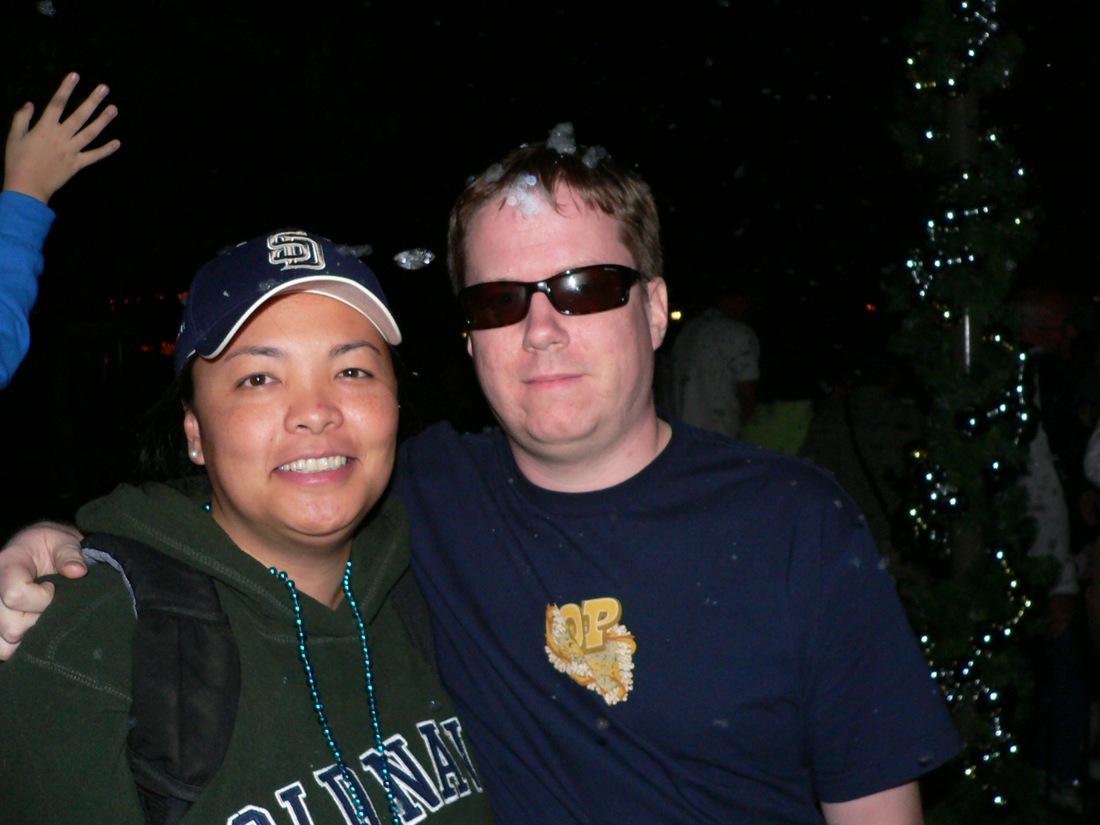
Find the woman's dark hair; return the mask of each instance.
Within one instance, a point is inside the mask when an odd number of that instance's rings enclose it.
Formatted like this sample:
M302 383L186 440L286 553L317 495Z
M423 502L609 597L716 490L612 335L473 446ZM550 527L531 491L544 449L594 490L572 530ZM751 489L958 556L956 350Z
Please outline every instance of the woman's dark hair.
M184 410L192 405L194 396L193 369L194 355L175 378L160 398L144 415L140 424L136 451L134 473L135 481L164 481L205 472L190 460L183 426Z

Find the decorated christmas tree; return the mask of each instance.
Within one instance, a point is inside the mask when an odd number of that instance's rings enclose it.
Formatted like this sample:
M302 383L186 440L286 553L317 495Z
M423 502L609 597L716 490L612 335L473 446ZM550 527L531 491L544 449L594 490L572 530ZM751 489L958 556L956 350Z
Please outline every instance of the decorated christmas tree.
M913 482L907 514L908 547L901 588L925 652L967 746L962 756L940 775L927 801L929 822L1036 822L1040 809L1039 777L1021 748L1022 729L1030 708L1029 671L1023 645L1041 627L1032 600L1049 582L1049 566L1027 556L1033 530L1022 488L1016 483L1035 424L1027 358L1007 334L1007 301L1020 261L1034 242L1034 216L1026 205L1026 173L990 114L1007 94L1022 47L1018 38L998 28L996 0L928 0L909 34L908 87L899 98L897 136L919 182L927 185L928 212L923 244L906 260L905 282L895 285L895 307L905 318L893 345L911 364L930 401L925 441L910 453Z

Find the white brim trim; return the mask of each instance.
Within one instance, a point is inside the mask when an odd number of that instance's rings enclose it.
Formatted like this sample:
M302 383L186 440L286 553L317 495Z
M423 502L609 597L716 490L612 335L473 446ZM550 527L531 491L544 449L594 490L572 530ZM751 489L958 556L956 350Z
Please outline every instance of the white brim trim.
M359 312L373 324L388 344L395 346L401 343L402 337L395 321L389 311L376 296L365 287L353 280L327 274L300 278L286 282L266 292L245 310L213 351L199 353L206 359L216 358L226 347L252 315L267 302L276 297L290 293L303 292L322 295L341 302Z

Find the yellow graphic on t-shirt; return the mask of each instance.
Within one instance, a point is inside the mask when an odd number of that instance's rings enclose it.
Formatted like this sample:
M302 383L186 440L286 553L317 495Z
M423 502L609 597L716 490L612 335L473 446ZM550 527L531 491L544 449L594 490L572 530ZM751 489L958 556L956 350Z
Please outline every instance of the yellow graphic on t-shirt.
M560 672L567 674L578 683L598 692L609 705L626 700L633 685L633 654L637 646L633 636L626 627L618 623L622 613L622 607L617 599L606 597L584 601L580 604L548 605L546 612L546 651L552 665Z

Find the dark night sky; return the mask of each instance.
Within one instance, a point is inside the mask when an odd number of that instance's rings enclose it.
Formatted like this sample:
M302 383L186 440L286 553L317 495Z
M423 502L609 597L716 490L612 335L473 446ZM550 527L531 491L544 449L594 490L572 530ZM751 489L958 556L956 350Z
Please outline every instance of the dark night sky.
M6 116L28 98L41 106L67 69L81 71L81 93L105 81L122 113L109 132L123 141L122 152L80 176L52 202L60 216L50 237L31 354L11 387L0 396L0 421L36 452L14 522L49 513L116 478L120 445L165 369L160 357L135 355L136 345L172 337L179 304L153 297L181 292L197 266L223 245L284 226L301 225L344 243L372 245L369 262L382 277L408 339L404 358L432 384L450 381L464 358L442 263L446 212L465 181L519 142L541 139L558 121L574 122L579 142L600 144L638 168L655 189L664 226L668 281L674 302L688 305L708 282L735 279L764 298L764 346L807 365L869 329L862 306L879 302L880 287L919 238L928 184L907 171L889 132L904 84L904 31L921 10L917 1L753 2L690 0L643 10L640 3L498 3L409 2L229 3L206 0L52 0L0 0L0 111ZM1002 2L1004 27L1022 38L1026 51L1015 80L987 116L1000 122L1031 175L1032 192L1044 215L1039 248L1021 267L1031 275L1054 272L1089 290L1098 255L1094 242L1098 175L1087 121L1099 71L1082 0L1047 8ZM429 246L441 259L426 271L406 272L391 264L396 251Z

